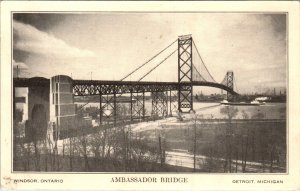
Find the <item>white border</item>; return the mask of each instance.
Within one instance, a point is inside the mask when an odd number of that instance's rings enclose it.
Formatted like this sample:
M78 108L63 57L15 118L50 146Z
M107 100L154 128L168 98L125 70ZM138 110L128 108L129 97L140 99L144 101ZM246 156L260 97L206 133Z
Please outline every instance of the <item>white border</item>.
M5 1L1 3L1 114L1 187L13 189L18 188L27 189L76 189L85 190L89 189L106 190L300 190L300 150L299 105L299 96L300 92L299 73L300 69L299 64L299 22L299 2L295 1L291 2L213 2L112 2L66 2L53 1L49 2L17 1ZM282 175L258 174L249 174L245 175L237 174L162 174L128 174L119 176L158 177L188 177L188 183L111 183L111 178L119 175L115 174L49 174L27 173L11 173L11 151L12 147L11 142L11 87L11 16L12 12L35 11L41 12L46 11L150 11L179 11L214 12L287 12L289 20L288 22L289 40L289 66L288 77L289 87L288 96L289 130L288 134L289 142L289 174ZM35 178L39 179L56 178L63 178L64 184L43 184L39 183L27 184L12 184L11 180L17 178ZM283 180L284 184L235 184L231 182L238 179L248 179L259 180L263 179L272 180Z

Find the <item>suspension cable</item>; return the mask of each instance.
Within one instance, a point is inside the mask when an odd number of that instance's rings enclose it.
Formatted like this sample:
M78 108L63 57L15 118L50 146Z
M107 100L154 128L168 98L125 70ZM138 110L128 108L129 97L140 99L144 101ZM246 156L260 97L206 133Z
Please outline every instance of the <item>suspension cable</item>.
M198 55L200 58L206 70L214 82L216 82L214 78L212 76L204 63L204 62L198 50L194 41L195 40L192 40L193 44L194 45Z
M163 60L149 71L137 81L140 81L144 78L159 66L170 57L179 49L177 49L175 50L165 58L163 59L165 60Z
M121 81L122 81L128 77L141 68L147 64L155 58L164 51L171 46L176 42L177 42L177 39L165 48L159 52L147 61L135 69L120 80Z
M200 77L201 78L205 81L208 81L205 79L204 78L197 69L194 65L193 63L192 67L195 69L197 73Z
M237 93L239 91L238 88L236 81L235 76L233 76L234 86Z
M196 71L199 75L200 77L201 78L205 81L207 81L200 73L197 69L197 68L194 64L194 62L192 62L192 66ZM185 53L187 56L189 55L185 52ZM201 69L201 68L200 67L200 69Z
M227 74L225 74L225 76L221 82L221 84L222 84L227 86L227 82L226 84L227 80Z

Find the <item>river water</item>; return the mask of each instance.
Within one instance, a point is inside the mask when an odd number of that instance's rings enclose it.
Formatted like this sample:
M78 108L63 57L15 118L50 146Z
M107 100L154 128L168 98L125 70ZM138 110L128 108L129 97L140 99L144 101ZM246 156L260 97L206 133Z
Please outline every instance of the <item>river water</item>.
M229 106L231 107L235 107L238 111L238 115L234 118L241 119L243 118L243 113L247 114L249 118L257 118L257 117L259 113L261 117L262 115L264 119L285 119L286 117L286 104L284 103L266 103L266 104L258 106ZM220 113L221 108L226 106L218 104L219 103L197 103L195 104L194 105L194 110L195 108L197 114L202 114L207 117L211 116L214 118L222 118L226 117L224 115Z
M233 118L239 119L243 119L243 115L247 114L248 118L257 118L258 115L265 119L286 119L286 103L266 103L266 104L258 106L231 106L229 107L234 107L239 110L238 111L237 115ZM220 111L222 107L227 107L218 103L205 103L195 102L194 105L194 110L195 110L197 114L201 115L205 118L223 118L225 117ZM151 102L152 101L146 101L145 104L146 111L146 115L150 115L152 109ZM99 108L99 103L89 103L84 107L95 107ZM82 102L76 102L75 104L81 105L85 103ZM126 103L122 103L125 105L129 108L130 104Z

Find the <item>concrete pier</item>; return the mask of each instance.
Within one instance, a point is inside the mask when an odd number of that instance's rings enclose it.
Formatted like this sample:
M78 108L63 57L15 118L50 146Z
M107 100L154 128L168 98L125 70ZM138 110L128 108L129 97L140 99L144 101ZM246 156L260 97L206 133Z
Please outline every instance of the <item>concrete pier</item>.
M54 136L60 138L62 133L66 133L71 129L75 129L76 127L76 122L75 124L76 116L76 111L73 96L72 88L73 80L69 76L61 75L51 77L50 82L50 122L54 123L53 127L56 129L53 129Z

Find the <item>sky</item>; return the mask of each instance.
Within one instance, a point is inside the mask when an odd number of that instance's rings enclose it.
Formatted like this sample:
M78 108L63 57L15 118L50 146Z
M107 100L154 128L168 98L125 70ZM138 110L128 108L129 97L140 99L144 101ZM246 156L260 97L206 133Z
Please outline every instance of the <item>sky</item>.
M283 89L286 85L287 55L286 42L286 14L257 14L235 13L113 13L99 12L91 14L83 13L72 14L68 13L57 14L35 13L14 13L13 28L13 57L14 77L16 77L16 68L19 67L19 77L30 77L39 76L49 78L56 75L67 75L75 79L112 80L119 80L134 69L144 63L160 51L176 40L179 35L191 34L194 41L206 66L217 82L221 82L228 70L234 71L236 90L240 93L247 93L264 91L268 89L279 88ZM142 80L146 81L177 81L177 52ZM150 62L137 73L130 76L125 80L136 81L162 60L170 53L177 49L177 43L173 43L166 51Z

